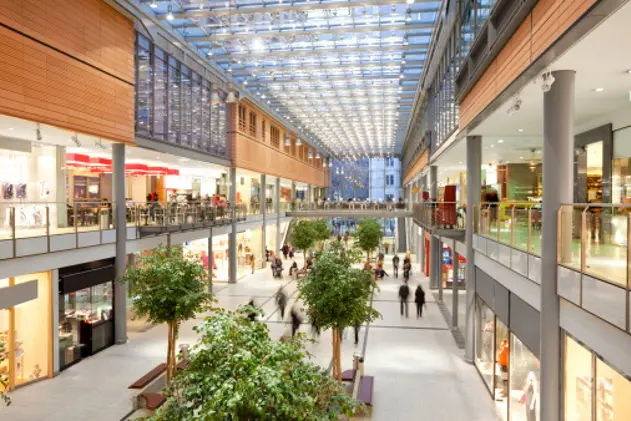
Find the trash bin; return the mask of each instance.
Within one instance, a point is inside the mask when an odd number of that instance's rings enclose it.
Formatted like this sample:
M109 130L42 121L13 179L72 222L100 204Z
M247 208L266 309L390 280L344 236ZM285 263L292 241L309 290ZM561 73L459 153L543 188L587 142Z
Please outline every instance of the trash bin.
M106 210L102 210L100 214L100 229L103 230L109 229L109 215L107 211Z

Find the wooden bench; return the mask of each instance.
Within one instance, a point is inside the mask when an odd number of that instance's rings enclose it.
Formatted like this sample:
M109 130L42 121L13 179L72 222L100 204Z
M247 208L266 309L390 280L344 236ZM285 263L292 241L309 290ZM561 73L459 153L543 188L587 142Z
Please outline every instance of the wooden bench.
M355 373L355 371L351 369L352 370L347 370L342 373L342 381L345 382L353 382Z
M139 396L144 399L145 402L144 407L149 410L154 411L166 402L166 397L160 393L143 393Z
M148 373L143 376L131 385L130 384L129 389L142 389L145 387L164 372L166 371L166 363L161 363L153 369Z
M357 400L369 406L372 406L373 393L374 381L374 376L362 376L360 380L359 389L357 397Z

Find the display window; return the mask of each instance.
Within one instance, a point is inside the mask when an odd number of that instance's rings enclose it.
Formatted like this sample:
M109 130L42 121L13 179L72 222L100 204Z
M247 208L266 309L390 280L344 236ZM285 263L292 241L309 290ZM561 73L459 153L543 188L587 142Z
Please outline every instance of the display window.
M266 246L268 251L275 253L277 245L276 243L277 229L277 225L267 225L266 228Z
M509 331L505 324L496 317L495 326L495 382L494 395L498 411L504 420L507 420L508 410L509 386L509 357L511 349L509 341Z
M443 245L443 255L442 276L443 288L453 288L453 279L457 279L458 289L464 289L466 286L465 282L466 278L466 259L463 255L458 255L458 273L454 275L454 263L453 258L454 254L452 249L450 247Z
M201 239L185 243L184 248L185 254L189 254L198 259L208 271L208 264L212 266L213 282L227 282L229 278L229 260L228 235L221 235L212 237L212 256L209 260L208 251L208 239Z
M566 335L565 344L564 376L565 383L564 394L565 406L564 421L614 421L631 419L631 403L628 398L631 394L631 382L607 363L596 357L596 355ZM595 373L595 381L591 381L594 377L592 373Z
M510 381L510 395L509 409L510 413L509 418L510 421L539 421L539 416L540 396L539 392L540 366L539 361L531 351L524 345L520 339L513 334L510 334L510 373L509 377Z
M495 316L491 309L478 297L476 297L476 321L475 344L476 349L475 356L475 363L485 382L489 390L494 390L495 385L494 378L495 373L494 366L495 330Z
M22 303L8 309L0 310L0 340L4 345L4 360L0 368L0 374L6 377L9 389L52 376L52 333L51 324L52 306L50 293L51 289L50 272L41 272L2 280L0 286L13 286L36 281L38 294L36 298Z
M240 278L250 273L253 273L254 269L261 268L262 266L262 261L261 257L263 253L262 246L262 228L251 229L243 232L237 233L237 277Z

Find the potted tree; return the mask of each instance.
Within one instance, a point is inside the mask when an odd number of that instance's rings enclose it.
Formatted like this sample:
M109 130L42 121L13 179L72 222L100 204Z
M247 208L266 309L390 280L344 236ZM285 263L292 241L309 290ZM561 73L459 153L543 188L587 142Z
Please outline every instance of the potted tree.
M366 218L359 221L354 235L356 238L356 245L367 254L367 262L370 262L372 251L378 247L381 243L382 239L384 236L381 226L377 220L373 218Z
M358 413L362 406L351 399L343 385L331 378L324 369L308 361L304 335L300 335L292 341L284 342L271 339L266 324L248 321L243 308L236 312L221 310L206 318L196 330L199 335L198 343L192 347L188 366L174 378L169 389L167 401L149 420L154 421L190 420L194 419L243 421L248 420L338 420L343 416L349 417Z
M168 248L158 248L146 256L141 257L137 265L128 267L122 282L130 282L135 313L135 317L146 318L149 322L157 324L166 323L168 327L167 367L166 374L168 383L175 373L176 355L176 343L179 327L182 322L194 318L196 314L208 308L212 300L212 295L207 292L208 279L204 266L197 260L184 257L182 246Z
M325 242L327 240L332 236L332 230L325 218L319 218L311 222L314 233L314 238L317 243L319 252L322 252L324 248Z
M311 273L298 283L300 297L307 306L307 313L313 322L323 329L331 328L333 337L333 360L332 373L334 378L341 381L341 335L344 328L358 325L375 319L381 315L369 304L369 299L373 291L377 286L374 277L368 272L352 267L352 263L360 262L362 252L345 251L340 245L336 245L325 250L320 256Z
M306 268L307 260L307 256L308 252L313 246L316 240L316 232L313 225L313 221L304 220L300 220L294 227L292 235L292 244L295 248L299 250L303 250L304 254L304 265Z

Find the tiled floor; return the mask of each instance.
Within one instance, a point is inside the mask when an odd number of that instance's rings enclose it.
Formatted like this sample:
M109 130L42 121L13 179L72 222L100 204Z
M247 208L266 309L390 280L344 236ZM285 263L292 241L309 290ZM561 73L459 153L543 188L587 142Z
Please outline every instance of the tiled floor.
M474 367L465 363L427 286L427 279L416 270L411 281L412 290L420 283L426 287L428 303L424 318L417 320L414 311L414 302L410 301L410 318L400 317L398 297L399 281L391 278L382 281L372 303L383 316L367 329L362 326L359 346L353 344L351 328L347 330L342 346L343 369L351 368L353 353L361 348L367 336L365 366L366 374L375 376L374 403L371 419L379 421L399 421L424 419L434 421L489 421L497 419L492 401ZM49 420L54 421L119 421L131 411L133 392L126 387L163 360L166 347L166 327L156 326L143 332L130 332L128 344L112 347L68 369L55 378L25 387L12 393L13 405L0 408L0 420L21 421ZM265 314L262 318L268 325L272 336L280 337L288 326L280 321L272 296L282 284L291 298L289 306L296 304L296 283L286 278L280 281L272 279L270 270L266 269L247 276L235 285L217 285L216 291L220 306L233 309L247 302L253 297L256 305L262 308ZM323 332L317 343L310 345L315 361L325 367L329 366L331 358L331 332ZM199 319L184 323L181 329L180 343L191 343L196 340L192 329ZM310 332L309 325L302 325L301 331Z

